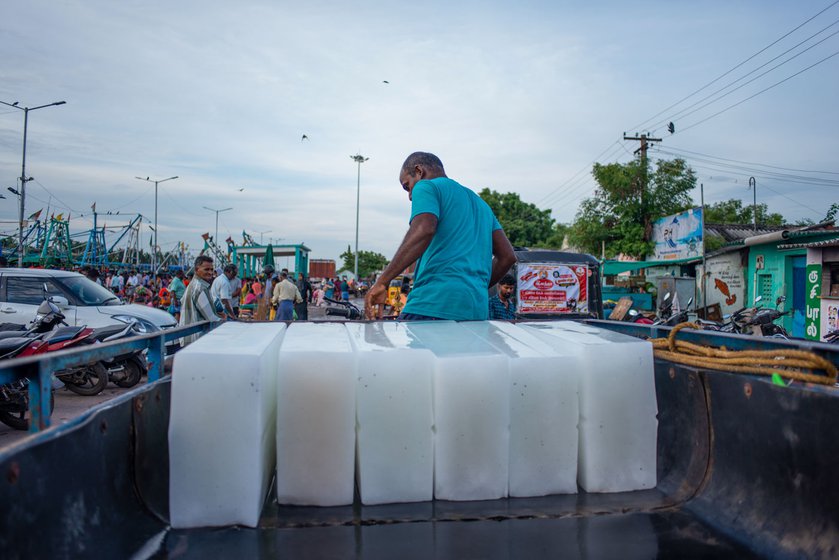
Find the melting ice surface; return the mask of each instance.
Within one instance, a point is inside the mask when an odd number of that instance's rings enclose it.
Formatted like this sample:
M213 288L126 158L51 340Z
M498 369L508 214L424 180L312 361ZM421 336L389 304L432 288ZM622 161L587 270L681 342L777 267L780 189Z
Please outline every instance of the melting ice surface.
M279 349L285 330L284 323L260 323L256 324L226 323L175 354L171 387L171 409L169 431L170 488L170 524L175 528L240 524L253 527L257 525L275 462L276 375Z
M357 353L358 371L356 390L357 414L357 478L362 504L374 504L431 500L433 496L432 379L434 355L409 333L405 323L393 322L347 323L350 339Z
M356 381L356 359L345 326L337 323L293 323L288 329L281 348L277 387L277 499L282 504L326 506L348 505L353 501L355 451Z
M506 496L508 491L509 437L510 411L510 379L507 357L459 323L435 321L427 322L406 323L408 333L417 339L435 355L433 384L435 429L434 498L446 500L472 500L495 499Z
M500 322L463 322L463 326L476 334L507 356L510 370L510 441L509 464L509 495L515 497L543 496L548 494L577 492L578 408L578 379L581 367L578 353L549 344L517 325Z
M656 484L657 411L652 348L649 342L603 329L568 321L523 324L522 327L550 344L561 352L577 352L582 361L579 391L580 403L578 482L587 492L617 492L653 488Z

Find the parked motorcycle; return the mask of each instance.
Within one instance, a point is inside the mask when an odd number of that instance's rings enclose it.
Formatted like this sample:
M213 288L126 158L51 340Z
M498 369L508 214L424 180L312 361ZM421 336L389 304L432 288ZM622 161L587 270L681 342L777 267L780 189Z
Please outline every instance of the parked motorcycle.
M14 429L25 430L29 428L28 410L29 406L29 381L26 377L11 383L0 386L0 421ZM8 337L0 339L0 359L30 356L46 351L47 345L42 341L28 337ZM50 412L54 407L54 396L51 391Z
M148 363L143 351L138 350L110 358L102 362L107 371L109 380L118 386L124 388L129 388L134 386L140 381L142 374L148 371ZM94 343L103 343L141 335L135 323L126 325L115 325L95 329L91 338Z
M66 326L63 315L58 307L45 294L45 298L38 308L36 317L25 331L8 331L0 332L0 341L20 337L32 340L36 339L44 343L47 347L41 349L42 352L52 352L69 348L82 344L90 344L94 342L92 335L95 330L87 327ZM99 394L106 386L109 379L108 372L101 362L92 363L57 371L54 375L70 390L81 395L90 396Z
M337 308L330 307L326 309L326 316L338 316L343 317L349 320L357 320L363 318L363 314L357 306L347 301L340 301L329 298L323 298L327 301L338 306Z
M781 312L777 309L786 299L783 295L776 300L776 309L765 308L761 306L762 296L756 296L753 307L744 307L725 317L725 321L721 323L712 321L700 320L699 322L703 329L740 334L750 334L758 336L770 336L787 339L789 335L783 327L774 323L779 318L790 313L790 311Z
M673 326L688 320L688 311L693 301L693 297L689 298L687 303L684 309L674 314L672 313L673 301L670 301L670 293L666 293L663 298L664 305L660 308L656 318L651 324L656 325Z
M792 311L779 312L778 307L786 300L785 296L780 296L776 301L776 309L756 307L751 319L745 325L747 331L754 335L763 336L769 336L779 338L788 339L789 335L783 327L774 323L778 319L783 316L787 315ZM756 303L760 301L760 297L756 299Z

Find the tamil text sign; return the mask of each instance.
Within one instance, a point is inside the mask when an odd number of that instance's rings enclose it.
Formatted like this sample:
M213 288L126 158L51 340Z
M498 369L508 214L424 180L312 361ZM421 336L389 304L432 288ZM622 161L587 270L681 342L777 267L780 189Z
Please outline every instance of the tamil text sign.
M565 265L546 263L518 263L518 313L588 313L588 267L584 265Z

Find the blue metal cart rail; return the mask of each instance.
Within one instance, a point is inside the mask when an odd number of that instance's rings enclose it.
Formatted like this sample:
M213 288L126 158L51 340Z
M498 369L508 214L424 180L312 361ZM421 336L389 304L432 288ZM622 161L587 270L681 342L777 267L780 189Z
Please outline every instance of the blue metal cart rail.
M34 433L50 427L50 393L52 389L51 377L54 372L67 368L91 363L138 350L148 350L149 371L148 372L148 383L156 381L162 376L167 343L192 334L208 332L220 323L214 322L202 322L190 326L172 329L111 342L81 347L0 362L0 384L12 383L22 378L28 378L29 385L30 432Z

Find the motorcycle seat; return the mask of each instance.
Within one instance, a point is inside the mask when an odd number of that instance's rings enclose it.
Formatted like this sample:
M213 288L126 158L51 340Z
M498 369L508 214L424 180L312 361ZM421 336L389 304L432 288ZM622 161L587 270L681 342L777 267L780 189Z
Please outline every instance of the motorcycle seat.
M0 331L0 339L10 338L14 338L24 336L26 332L25 329L20 331Z
M27 337L8 337L0 339L0 356L5 355L10 353L15 354L31 343L35 341L35 339Z
M100 341L121 332L125 330L128 325L122 324L120 325L111 325L95 329L93 335L95 339Z
M60 327L47 335L45 341L52 344L69 340L77 336L85 327L68 326L66 327Z

